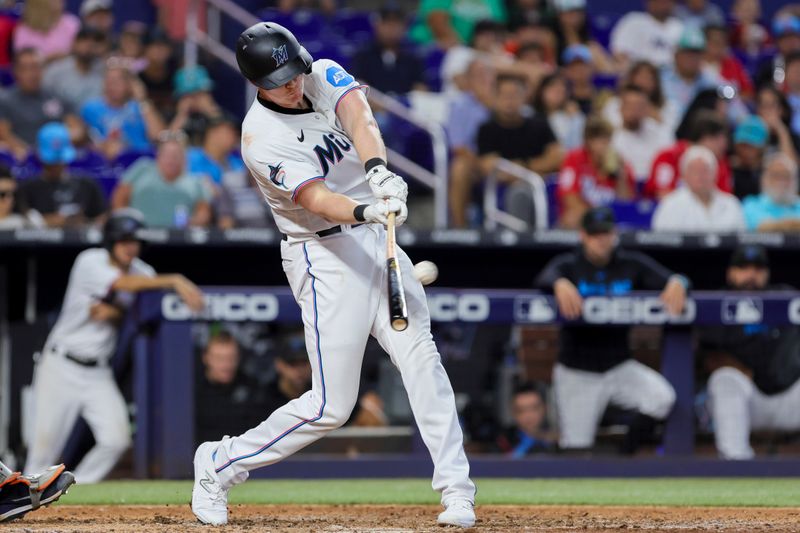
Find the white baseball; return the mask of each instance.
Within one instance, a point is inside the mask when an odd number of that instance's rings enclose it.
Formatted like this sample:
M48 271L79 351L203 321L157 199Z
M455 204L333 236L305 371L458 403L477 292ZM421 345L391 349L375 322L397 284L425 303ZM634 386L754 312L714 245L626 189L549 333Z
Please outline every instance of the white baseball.
M414 265L414 274L416 279L423 285L428 285L434 282L438 276L438 268L432 261L422 261Z

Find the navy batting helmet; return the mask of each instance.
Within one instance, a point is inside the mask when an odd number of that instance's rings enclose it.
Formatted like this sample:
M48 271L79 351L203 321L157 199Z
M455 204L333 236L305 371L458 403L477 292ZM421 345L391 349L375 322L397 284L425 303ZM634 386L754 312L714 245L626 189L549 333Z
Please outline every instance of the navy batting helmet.
M237 40L236 57L239 68L243 76L259 87L266 89L275 89L287 83L301 73L310 73L313 59L306 49L300 45L292 33L281 25L269 22L260 22L243 31Z
M128 208L115 210L110 216L104 225L103 238L104 247L110 250L116 242L128 240L135 240L144 241L138 233L142 229L146 227L142 213L136 209Z

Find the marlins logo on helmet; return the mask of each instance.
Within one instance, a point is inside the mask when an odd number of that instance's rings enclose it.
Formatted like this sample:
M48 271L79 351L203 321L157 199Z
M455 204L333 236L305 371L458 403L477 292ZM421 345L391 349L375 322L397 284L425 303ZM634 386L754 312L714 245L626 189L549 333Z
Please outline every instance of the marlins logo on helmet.
M276 61L276 67L282 65L288 61L288 54L287 50L286 45L282 45L276 48L273 48L272 58Z

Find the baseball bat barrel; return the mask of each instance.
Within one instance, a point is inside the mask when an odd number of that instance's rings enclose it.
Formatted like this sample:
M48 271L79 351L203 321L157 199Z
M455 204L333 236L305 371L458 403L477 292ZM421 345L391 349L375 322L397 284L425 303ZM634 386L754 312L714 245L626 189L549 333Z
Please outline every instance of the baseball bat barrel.
M397 331L404 331L408 326L408 315L406 299L402 281L401 269L396 255L395 234L395 225L396 213L393 212L388 214L387 235L387 267L388 295L390 319L391 327Z

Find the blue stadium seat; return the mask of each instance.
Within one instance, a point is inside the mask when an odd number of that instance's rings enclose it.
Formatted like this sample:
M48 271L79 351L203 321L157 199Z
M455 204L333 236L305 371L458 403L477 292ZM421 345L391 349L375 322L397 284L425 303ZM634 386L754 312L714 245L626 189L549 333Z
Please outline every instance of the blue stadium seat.
M620 201L614 202L611 206L614 211L618 223L621 228L638 229L649 229L651 225L651 220L657 204L649 200L640 200L638 201Z
M155 158L155 152L151 150L152 151L129 151L119 154L111 163L112 171L116 174L120 174L126 170L126 169L140 158L145 157Z
M4 87L8 87L14 84L14 79L11 71L11 67L0 67L0 86Z
M69 164L69 168L79 173L84 173L93 176L108 172L108 163L102 155L92 150L79 150L77 158L73 162Z
M424 71L425 81L429 88L434 91L438 91L441 90L442 83L441 76L441 66L444 58L445 52L437 47L430 47L429 49L422 52L424 64Z
M295 11L290 14L283 13L273 9L268 9L260 12L259 16L261 20L274 22L287 28L303 43L310 40L319 39L323 34L327 26L327 22L324 16L313 11L307 10L299 10Z
M370 12L356 11L345 10L336 14L330 22L332 31L340 36L347 41L356 44L362 44L372 40L374 33Z

